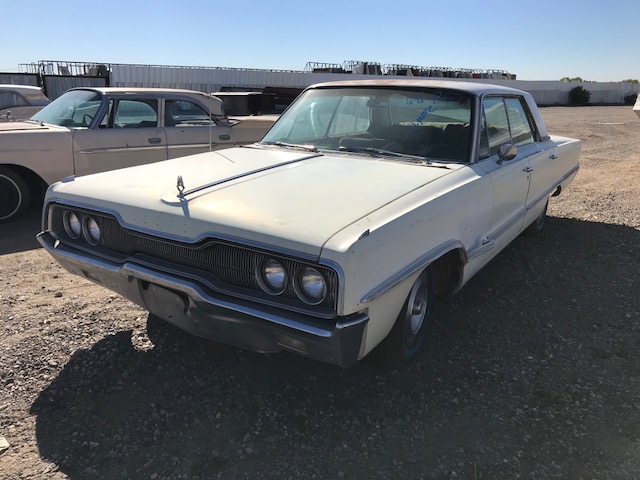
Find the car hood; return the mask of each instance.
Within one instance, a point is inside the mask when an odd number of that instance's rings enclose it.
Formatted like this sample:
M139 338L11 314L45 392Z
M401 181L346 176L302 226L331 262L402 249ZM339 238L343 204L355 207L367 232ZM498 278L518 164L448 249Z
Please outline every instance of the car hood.
M211 236L318 257L324 244L336 233L374 211L460 167L440 168L359 154L325 154L275 148L247 148L227 149L63 181L50 188L47 199L100 209L115 214L128 228L192 243Z
M58 129L59 127L47 125L41 123L30 121L29 122L23 121L18 122L8 122L0 124L0 133L15 131L40 131L52 129Z

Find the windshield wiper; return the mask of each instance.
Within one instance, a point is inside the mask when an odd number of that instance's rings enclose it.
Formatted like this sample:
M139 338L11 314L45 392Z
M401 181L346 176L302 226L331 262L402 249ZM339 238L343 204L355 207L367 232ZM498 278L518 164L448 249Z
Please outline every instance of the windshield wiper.
M313 145L296 144L277 141L275 142L259 142L259 144L266 145L272 145L287 148L294 148L301 149L312 152L319 152L318 148Z
M339 146L338 149L340 151L376 154L397 157L401 158L405 158L412 161L430 165L431 161L423 157L417 155L405 154L397 152L372 147L352 146Z
M39 124L41 126L45 126L45 124L44 122L40 120L35 120L30 118L23 121L26 122L33 122Z

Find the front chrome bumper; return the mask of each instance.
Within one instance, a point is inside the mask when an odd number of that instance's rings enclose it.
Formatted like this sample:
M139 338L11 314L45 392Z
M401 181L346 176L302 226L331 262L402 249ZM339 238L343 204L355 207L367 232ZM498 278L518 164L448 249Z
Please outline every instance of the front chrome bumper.
M312 358L345 367L357 362L362 350L364 333L368 318L365 313L330 320L320 319L212 292L194 281L130 262L121 264L112 262L57 242L46 230L37 235L38 241L66 270L103 286L120 294L157 316L194 335L258 352L276 352L287 350Z

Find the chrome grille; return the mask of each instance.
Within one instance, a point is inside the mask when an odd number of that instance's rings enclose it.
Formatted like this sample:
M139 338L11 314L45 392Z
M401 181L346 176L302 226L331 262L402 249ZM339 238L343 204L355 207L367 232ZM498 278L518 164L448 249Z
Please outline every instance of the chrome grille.
M194 244L174 241L126 229L112 216L76 208L68 208L55 204L51 209L51 224L56 236L67 243L77 245L84 249L91 249L93 253L111 256L116 253L122 261L135 261L147 263L159 269L177 271L189 277L194 278L213 289L228 294L254 298L269 303L275 303L285 307L301 309L320 316L330 316L335 314L337 301L337 273L326 267L289 258L225 241L209 238ZM256 269L266 258L276 258L290 272L295 272L303 266L310 265L322 272L326 279L329 292L326 299L319 305L311 307L299 299L291 281L281 295L275 297L264 292L260 287L256 278ZM81 238L74 240L67 235L63 225L64 211L72 210L80 216L91 215L97 222L102 233L99 244L93 247Z

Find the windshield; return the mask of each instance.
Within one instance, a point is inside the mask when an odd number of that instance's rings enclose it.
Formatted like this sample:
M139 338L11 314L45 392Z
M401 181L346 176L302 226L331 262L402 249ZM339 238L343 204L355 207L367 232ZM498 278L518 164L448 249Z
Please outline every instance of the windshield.
M67 92L42 109L38 113L31 117L32 120L65 127L72 129L87 128L99 108L102 98L100 94L94 91L86 90L73 90Z
M275 143L311 146L324 150L371 152L380 151L419 156L428 159L468 161L472 98L463 92L452 90L421 88L370 88L341 87L312 89L304 93L281 117L263 139L262 143Z

